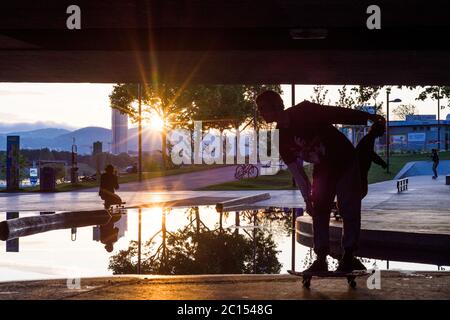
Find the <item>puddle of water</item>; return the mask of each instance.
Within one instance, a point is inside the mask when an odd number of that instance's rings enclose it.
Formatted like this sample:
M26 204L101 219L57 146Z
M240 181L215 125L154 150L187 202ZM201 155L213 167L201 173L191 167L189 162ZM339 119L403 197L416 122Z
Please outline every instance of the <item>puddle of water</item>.
M153 208L130 210L125 214L105 221L97 217L74 225L85 225L75 228L69 224L59 225L54 223L53 227L65 229L53 230L47 224L34 231L39 233L0 242L0 281L65 278L72 279L83 277L138 273L138 265L142 274L203 274L226 273L286 273L291 267L292 226L290 214L282 211L245 211L238 213L230 213L218 214L213 206L204 206L197 208L175 208L171 209ZM434 265L379 260L363 258L363 262L368 269L376 266L384 271L388 264L390 269L436 271L438 267ZM313 261L314 255L311 249L296 243L296 270L303 270ZM0 221L17 218L46 216L38 212L25 212L17 214L0 213ZM330 259L330 268L337 267L337 260ZM440 270L450 270L448 266Z

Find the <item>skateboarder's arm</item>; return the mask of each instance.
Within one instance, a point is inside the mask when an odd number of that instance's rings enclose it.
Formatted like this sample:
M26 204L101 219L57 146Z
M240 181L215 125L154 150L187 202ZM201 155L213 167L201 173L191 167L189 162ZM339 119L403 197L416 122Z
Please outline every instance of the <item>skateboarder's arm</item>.
M305 101L305 118L311 123L319 123L342 124L365 125L368 120L375 121L381 120L380 116L357 110L341 107L322 105Z
M299 187L301 193L306 203L311 200L310 199L311 189L311 184L308 177L305 172L302 165L300 165L296 162L292 162L287 164L287 166L293 177L296 183Z
M387 165L385 161L374 151L372 151L372 153L371 157L372 161L378 165L379 165L385 168Z
M118 178L116 175L114 178L114 189L119 189Z

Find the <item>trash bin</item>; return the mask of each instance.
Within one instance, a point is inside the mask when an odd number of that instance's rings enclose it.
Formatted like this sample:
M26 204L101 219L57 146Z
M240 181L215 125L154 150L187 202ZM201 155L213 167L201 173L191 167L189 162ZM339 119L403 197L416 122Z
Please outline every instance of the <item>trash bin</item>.
M40 171L40 191L45 192L54 192L56 189L56 173L54 168L50 167L42 167Z

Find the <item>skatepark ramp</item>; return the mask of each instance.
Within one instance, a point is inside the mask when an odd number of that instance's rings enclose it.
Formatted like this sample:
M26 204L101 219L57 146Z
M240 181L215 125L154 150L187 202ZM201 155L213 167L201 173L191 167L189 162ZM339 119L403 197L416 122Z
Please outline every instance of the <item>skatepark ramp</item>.
M415 176L426 175L433 176L432 165L432 161L413 161L405 164L403 168L397 174L394 179L402 179L406 177ZM450 160L441 160L438 167L438 175L445 175L450 174Z

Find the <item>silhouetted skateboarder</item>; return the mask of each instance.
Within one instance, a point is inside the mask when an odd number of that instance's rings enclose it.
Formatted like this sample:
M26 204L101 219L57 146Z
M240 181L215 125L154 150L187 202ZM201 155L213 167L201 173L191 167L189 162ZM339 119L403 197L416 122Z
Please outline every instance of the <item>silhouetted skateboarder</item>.
M433 163L432 169L434 174L432 178L435 179L437 179L438 175L437 170L437 168L439 164L439 156L437 152L437 149L432 149L432 154L431 156Z
M105 246L105 250L108 252L112 252L114 248L114 243L118 241L118 237L119 229L113 225L122 217L119 215L115 215L110 218L109 222L103 225L100 225L99 229L100 231L100 240Z
M354 256L358 243L360 231L361 197L361 185L360 172L356 150L347 138L332 125L336 123L361 125L367 124L367 120L381 121L382 117L351 109L321 105L305 101L291 108L284 110L283 102L279 94L273 91L265 91L258 96L256 102L260 113L267 123L276 122L279 130L279 151L282 158L291 171L299 186L313 220L314 240L314 250L317 255L317 260L309 267L307 271L317 272L328 271L328 265L326 259L329 252L329 223L331 209L336 195L340 211L344 221L342 243L344 254L339 264L337 271L344 272L366 268ZM297 164L297 157L314 165L313 175L312 194L308 189L310 184L302 167Z
M359 161L361 180L361 198L363 198L367 195L368 191L368 173L373 162L383 167L384 169L387 168L387 163L375 152L374 148L375 144L375 140L383 135L385 131L385 121L378 121L373 123L369 130L368 134L363 137L360 141L356 147L356 149Z
M116 193L115 195L115 190L119 189L118 178L116 174L114 174L114 167L111 165L107 165L105 168L105 173L102 174L100 178L100 183L99 194L101 198L105 201L104 203L105 209L109 209L113 205L118 204L122 204L122 200Z

